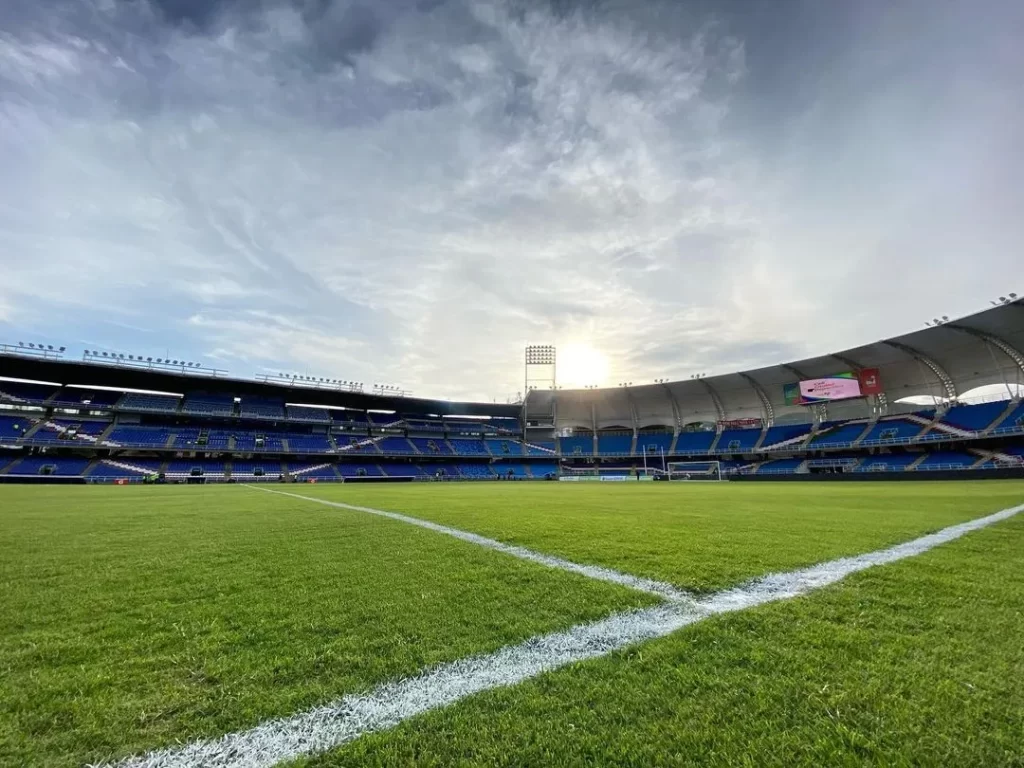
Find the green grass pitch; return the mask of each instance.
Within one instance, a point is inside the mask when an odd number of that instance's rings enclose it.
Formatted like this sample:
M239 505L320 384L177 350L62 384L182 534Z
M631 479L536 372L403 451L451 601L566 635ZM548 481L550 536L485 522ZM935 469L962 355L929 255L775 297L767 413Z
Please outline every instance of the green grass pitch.
M459 658L657 601L649 595L548 568L399 522L239 487L0 487L0 766L72 766L115 759L163 746L242 729ZM809 596L711 619L667 637L479 695L297 764L316 766L421 764L536 765L808 765L863 764L1024 765L1024 519L1017 517L907 561L866 571ZM712 483L579 485L531 483L287 486L289 492L405 513L582 563L602 565L706 593L765 574L877 549L1024 502L1024 482L770 484Z

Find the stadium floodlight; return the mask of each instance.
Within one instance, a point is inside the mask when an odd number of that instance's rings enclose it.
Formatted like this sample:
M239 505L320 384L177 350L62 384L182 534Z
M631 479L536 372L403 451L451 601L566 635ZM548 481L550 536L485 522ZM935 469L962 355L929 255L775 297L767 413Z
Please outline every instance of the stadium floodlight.
M1003 296L999 297L999 299L1000 302L1005 303L1009 300L1006 298L1008 297Z
M62 346L60 347L59 348L59 352L63 353L66 351L66 347ZM1011 294L1012 297L1015 294Z
M1014 300L1017 298L1017 294L1012 292L1008 294L1010 299Z

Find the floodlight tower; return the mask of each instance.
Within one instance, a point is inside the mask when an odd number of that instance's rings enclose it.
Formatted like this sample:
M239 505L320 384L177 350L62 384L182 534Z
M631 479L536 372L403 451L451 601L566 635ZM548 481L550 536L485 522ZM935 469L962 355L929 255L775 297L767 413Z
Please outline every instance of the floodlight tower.
M555 390L557 381L556 348L552 345L529 345L525 348L524 367L523 416L524 428L535 414L528 412L531 399L530 395L532 390ZM553 399L543 398L548 402L541 408L545 409L543 414L536 414L543 423L553 423Z
M524 382L524 398L533 389L554 389L557 381L556 348L552 345L528 345L525 349Z

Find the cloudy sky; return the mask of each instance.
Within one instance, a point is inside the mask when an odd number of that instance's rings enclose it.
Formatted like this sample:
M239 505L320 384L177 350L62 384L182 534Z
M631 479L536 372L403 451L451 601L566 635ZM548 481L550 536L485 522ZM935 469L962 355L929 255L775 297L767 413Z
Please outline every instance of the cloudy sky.
M1024 233L1024 48L1024 3L922 0L735 0L731 2L592 0L0 0L0 341L31 340L201 360L239 375L282 371L399 384L421 395L504 399L521 388L524 343L553 343L577 357L564 383L642 381L780 362L921 327L924 318L973 312L1001 293L1021 289Z

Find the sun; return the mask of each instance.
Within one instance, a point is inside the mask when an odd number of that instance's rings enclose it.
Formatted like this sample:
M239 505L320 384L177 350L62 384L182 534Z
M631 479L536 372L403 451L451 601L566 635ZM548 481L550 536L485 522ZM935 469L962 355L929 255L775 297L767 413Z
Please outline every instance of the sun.
M609 371L608 358L601 352L588 344L578 343L572 343L557 349L557 385L568 388L577 388L589 385L596 385L605 384Z

